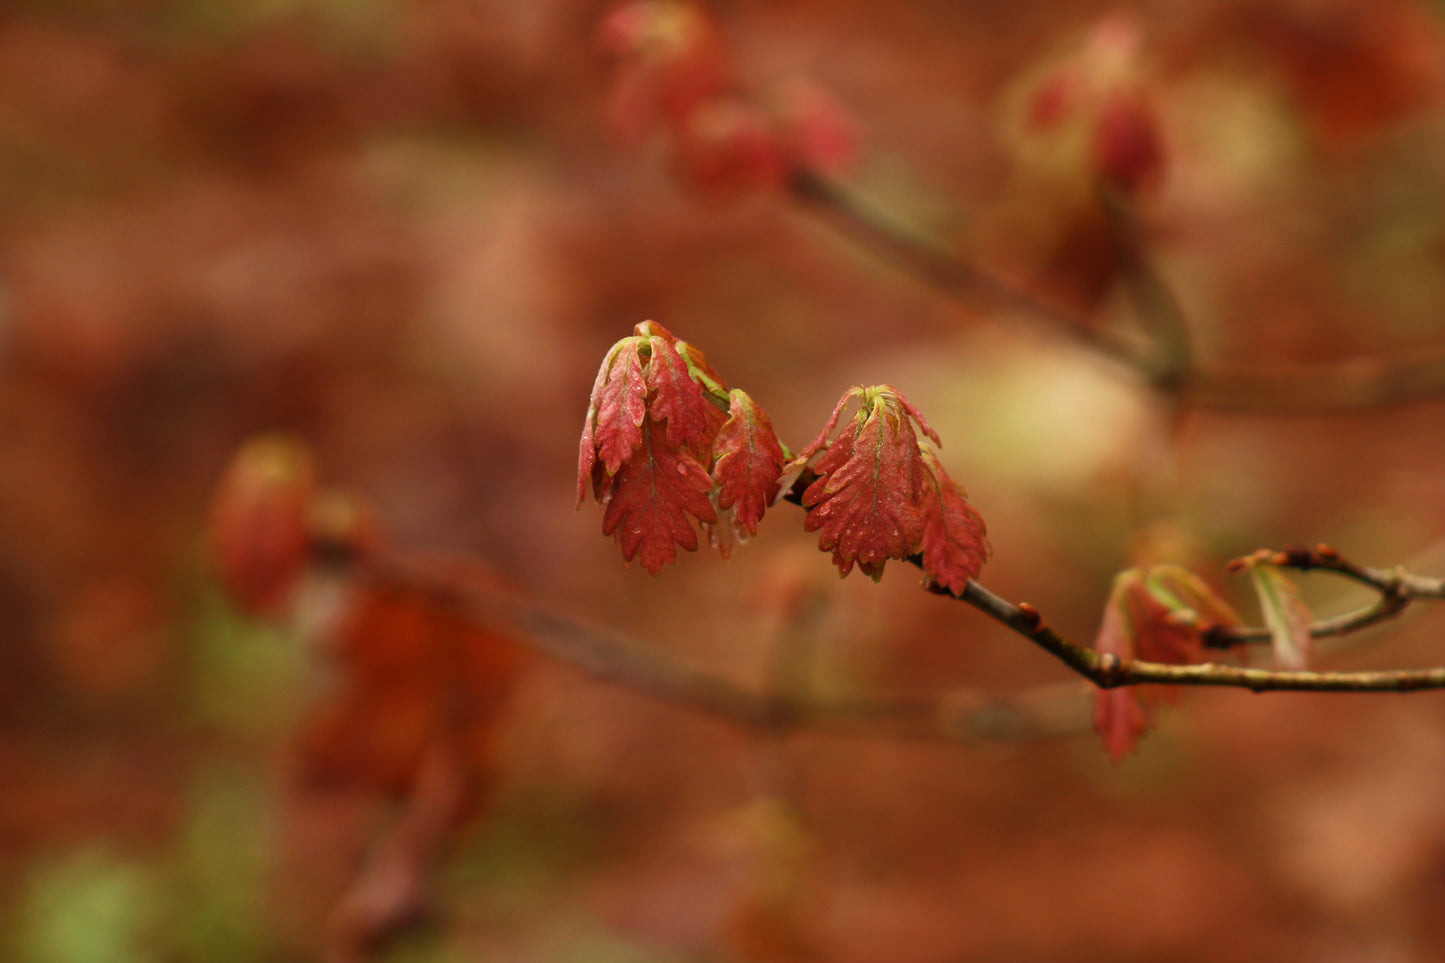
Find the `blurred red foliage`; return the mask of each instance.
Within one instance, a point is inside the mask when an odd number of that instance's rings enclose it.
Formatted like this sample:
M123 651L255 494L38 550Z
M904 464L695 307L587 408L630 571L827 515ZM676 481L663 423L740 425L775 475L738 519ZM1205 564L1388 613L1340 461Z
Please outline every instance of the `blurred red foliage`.
M441 747L464 762L469 786L465 811L475 814L495 776L494 748L496 724L533 659L530 652L498 630L487 630L457 610L460 603L497 591L496 577L474 562L451 562L429 565L425 582L365 581L355 587L326 642L326 653L334 666L335 681L303 725L299 740L306 777L323 784L355 786L400 799L414 789L427 754ZM455 595L448 599L441 585L452 585Z
M698 558L655 579L622 569L591 516L571 513L577 408L603 348L641 317L673 318L766 407L781 439L805 440L839 384L894 382L928 411L998 546L988 580L1076 639L1093 633L1140 503L1165 504L1217 560L1280 541L1329 539L1380 565L1412 558L1445 529L1441 402L1277 419L1194 412L1159 455L1151 400L997 311L959 307L831 237L789 205L780 173L795 164L856 179L863 196L1101 326L1127 320L1117 248L1092 193L1100 166L1135 180L1132 239L1180 294L1201 364L1271 366L1425 355L1444 338L1440 16L1423 0L1204 1L1138 8L1138 94L1153 123L1128 112L1099 147L1049 139L1086 110L1071 80L1047 73L1080 52L1114 8L1091 1L712 3L688 46L651 48L624 22L606 52L588 41L608 8L591 0L244 3L20 0L0 8L0 867L0 911L19 946L82 932L135 959L313 959L326 920L406 784L424 783L428 742L451 739L493 807L480 829L448 835L439 953L529 959L717 955L864 960L1434 960L1444 953L1445 711L1440 700L1198 693L1117 769L1084 737L941 747L806 736L761 741L520 656L506 639L461 626L445 602L384 583L361 586L331 645L331 689L287 661L296 650L221 613L198 561L213 488L241 439L278 429L310 438L328 475L365 494L396 544L478 553L536 595L740 680L769 679L775 661L820 693L976 688L986 700L1062 679L1057 665L895 572L876 585L833 579L812 538L767 516L742 559ZM791 888L772 889L753 872L786 845L760 832L745 854L708 847L718 820L762 794L781 798L809 843ZM607 122L675 125L705 98L726 116L686 168L736 204L693 205L675 182L681 127L619 150ZM294 514L281 503L276 531L236 583L257 606L278 598L294 560ZM1439 663L1439 620L1429 615L1368 639L1381 664ZM354 808L289 781L298 737L314 774L369 801ZM67 857L100 849L138 872L74 881ZM311 523L381 549L367 524L319 507ZM316 810L294 837L268 831L305 804ZM137 913L66 915L99 904ZM154 930L102 930L121 917Z

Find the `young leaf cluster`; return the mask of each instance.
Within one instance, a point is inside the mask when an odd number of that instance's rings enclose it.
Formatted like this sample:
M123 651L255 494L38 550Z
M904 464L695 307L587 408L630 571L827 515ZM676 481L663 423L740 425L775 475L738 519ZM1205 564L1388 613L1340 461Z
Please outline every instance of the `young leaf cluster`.
M595 382L583 430L579 455L578 506L590 488L604 508L603 533L614 537L628 562L635 558L653 575L677 557L677 549L696 550L698 526L726 556L733 540L755 535L760 519L779 494L784 472L809 472L800 501L807 510L804 530L820 532L819 544L845 576L855 565L877 580L887 560L917 558L930 583L959 596L990 554L984 522L919 434L936 446L941 442L921 413L892 386L855 387L844 393L819 435L793 459L776 437L767 414L744 391L727 387L698 350L652 322L645 322L607 353ZM856 411L840 429L843 413L856 401Z
M946 473L933 450L920 445L919 431L936 446L942 444L921 413L894 388L887 385L851 388L839 401L823 430L798 456L801 464L817 456L812 469L818 477L802 494L802 505L808 509L804 529L820 532L819 548L831 552L841 574L846 575L855 565L875 580L881 576L886 560L921 555L922 569L930 581L960 595L969 579L977 577L990 551L983 519L967 502L964 491ZM836 430L843 410L856 399L858 411L841 430Z
M616 343L605 357L593 387L580 445L577 501L580 508L589 487L604 510L603 533L614 537L628 562L636 558L652 575L676 559L678 549L697 550L699 526L726 557L734 540L755 534L762 515L778 494L782 467L787 458L765 412L741 389L729 389L697 348L677 339L660 325L650 321L637 325L634 335Z

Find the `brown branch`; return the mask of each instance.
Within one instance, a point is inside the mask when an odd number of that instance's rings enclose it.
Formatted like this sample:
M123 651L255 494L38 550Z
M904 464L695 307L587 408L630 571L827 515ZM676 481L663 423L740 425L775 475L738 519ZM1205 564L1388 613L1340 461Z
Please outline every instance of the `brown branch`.
M972 579L958 595L935 583L928 583L927 591L966 603L1048 652L1074 672L1102 688L1144 684L1192 685L1246 688L1255 691L1394 691L1398 692L1445 688L1445 668L1377 671L1331 672L1265 670L1215 664L1175 665L1138 660L1123 660L1069 640L1050 629L1038 611L1026 603L1013 604ZM1414 600L1445 600L1445 579L1436 579L1356 565L1325 545L1310 549L1294 546L1277 553L1269 553L1271 563L1300 570L1327 569L1368 585L1381 592L1381 602L1349 616L1316 624L1311 633L1336 634L1347 628L1351 631L1393 616ZM800 505L802 493L816 476L805 469L783 499ZM921 569L921 557L914 555L906 561ZM1256 630L1244 630L1251 640Z
M794 171L789 181L791 195L835 230L889 259L914 276L964 304L992 309L1012 310L1040 322L1089 349L1136 372L1152 386L1190 402L1213 409L1255 412L1298 413L1375 407L1445 393L1445 346L1413 349L1409 357L1369 357L1317 364L1224 367L1202 370L1184 368L1167 345L1158 358L1147 357L1114 335L1095 330L959 258L938 244L926 240L868 208L837 186L808 171ZM1153 273L1134 277L1131 295L1142 308L1172 305L1173 299ZM1182 317L1165 319L1180 326Z
M1059 712L1058 690L1001 702L969 690L957 690L936 698L880 697L818 697L794 692L759 692L689 664L665 652L592 627L508 594L460 591L454 582L435 582L428 569L393 564L367 567L364 577L425 587L470 618L494 627L501 620L520 628L521 641L597 680L751 730L779 735L796 731L954 742L971 740L1012 741L1072 733L1085 728L1082 714ZM1149 684L1245 688L1252 691L1403 692L1445 688L1445 667L1374 671L1278 671L1217 664L1179 665L1120 659L1068 640L1051 629L1033 606L1008 601L972 580L959 596L936 584L927 590L964 602L1043 649L1078 675L1102 688ZM1391 617L1415 600L1445 599L1445 581L1356 565L1323 546L1313 550L1291 548L1270 561L1299 570L1324 569L1369 585L1380 593L1379 601L1356 612L1315 623L1313 635L1343 635ZM1262 629L1233 630L1233 644L1256 640Z
M1065 639L1050 629L1031 606L1011 603L975 582L970 582L961 596L939 586L930 586L930 591L963 601L1043 648L1071 669L1101 688L1148 684L1236 687L1256 691L1304 691L1327 692L1410 691L1445 688L1445 667L1406 670L1335 672L1265 670L1209 663L1197 665L1174 665L1137 660L1122 660ZM1333 562L1320 558L1316 564L1292 566L1298 568L1325 568L1368 582L1381 590L1383 598L1400 598L1400 608L1414 599L1445 599L1445 587L1441 581L1357 566L1336 557Z
M1195 369L1193 340L1186 317L1176 295L1148 259L1142 234L1131 204L1115 192L1101 187L1098 193L1098 203L1103 213L1109 240L1120 268L1122 287L1134 306L1135 314L1153 336L1155 359L1146 368L1151 384L1166 394L1177 409Z
M842 735L952 742L980 741L1013 742L1073 733L1087 728L1087 717L1060 709L1063 691L1054 686L1000 700L972 690L954 689L935 697L825 697L795 692L757 691L690 664L656 647L648 646L557 613L520 597L438 576L437 566L415 565L400 560L372 561L356 569L357 578L423 590L467 619L493 628L503 623L517 627L516 640L596 680L750 730L778 734L804 730Z
M1043 323L1094 351L1138 372L1145 363L1126 343L1109 333L1095 330L1012 287L1002 281L886 219L834 185L808 171L794 170L788 183L793 196L806 204L819 218L863 246L888 257L916 277L964 303L994 309L1014 311Z
M1318 570L1332 572L1362 584L1378 593L1374 601L1355 610L1315 622L1310 629L1311 636L1317 638L1347 635L1401 614L1415 600L1445 600L1445 580L1415 576L1398 569L1387 570L1358 565L1340 556L1338 552L1325 544L1311 549L1300 546L1290 546L1279 552L1264 550L1258 553L1277 566L1301 571ZM1267 642L1270 638L1268 630L1261 628L1216 629L1205 638L1207 647L1225 649L1240 645Z
M638 644L516 599L503 600L510 616L539 650L595 679L668 703L681 706L745 728L778 734L804 730L845 735L862 735L935 741L1016 741L1083 729L1084 722L1064 729L1035 710L966 690L956 690L938 698L882 697L822 697L798 693L753 690L685 662L657 648Z

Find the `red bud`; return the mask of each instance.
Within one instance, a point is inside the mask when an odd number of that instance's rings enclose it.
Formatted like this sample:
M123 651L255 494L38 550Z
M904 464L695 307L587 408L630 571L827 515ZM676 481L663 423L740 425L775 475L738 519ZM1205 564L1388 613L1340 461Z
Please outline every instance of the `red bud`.
M1156 188L1162 178L1164 167L1164 149L1153 111L1141 93L1132 90L1116 89L1108 93L1101 103L1092 138L1092 160L1096 175L1108 185L1131 194Z
M309 516L315 491L315 472L310 449L298 439L280 435L266 435L248 441L237 451L220 482L211 510L209 529L209 550L219 581L235 607L252 616L274 616L283 611L309 559Z

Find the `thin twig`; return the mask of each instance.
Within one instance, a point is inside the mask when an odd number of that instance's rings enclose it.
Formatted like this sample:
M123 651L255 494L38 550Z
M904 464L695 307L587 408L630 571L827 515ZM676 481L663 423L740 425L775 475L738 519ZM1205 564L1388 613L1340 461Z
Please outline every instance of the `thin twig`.
M969 582L962 595L955 595L939 585L930 586L930 591L963 601L1038 645L1080 675L1102 688L1158 683L1162 684L1245 688L1255 692L1272 691L1358 692L1379 691L1403 692L1445 688L1445 667L1405 670L1333 672L1263 670L1210 663L1195 665L1175 665L1136 660L1124 660L1069 641L1051 630L1031 606L1011 603L976 582ZM1381 591L1383 598L1398 598L1393 614L1414 600L1437 600L1445 598L1445 586L1438 580L1356 566L1336 556L1333 561L1312 557L1309 564L1280 563L1299 568L1326 568L1366 582Z
M1196 370L1193 340L1186 317L1176 295L1147 258L1140 228L1132 206L1115 192L1102 187L1098 193L1098 203L1103 213L1109 239L1119 264L1123 289L1133 304L1138 319L1154 338L1153 351L1155 358L1145 369L1152 384L1169 397L1175 410L1170 422L1183 412L1182 402Z
M1400 569L1387 570L1358 565L1344 558L1327 546L1321 545L1311 549L1292 545L1279 552L1263 552L1272 564L1301 571L1324 570L1346 577L1376 591L1378 596L1373 602L1341 615L1315 622L1310 629L1311 636L1317 638L1347 635L1399 615L1415 600L1445 600L1445 580L1411 575ZM1270 638L1269 630L1261 628L1220 628L1208 634L1204 642L1208 647L1225 649L1240 645L1267 642Z

